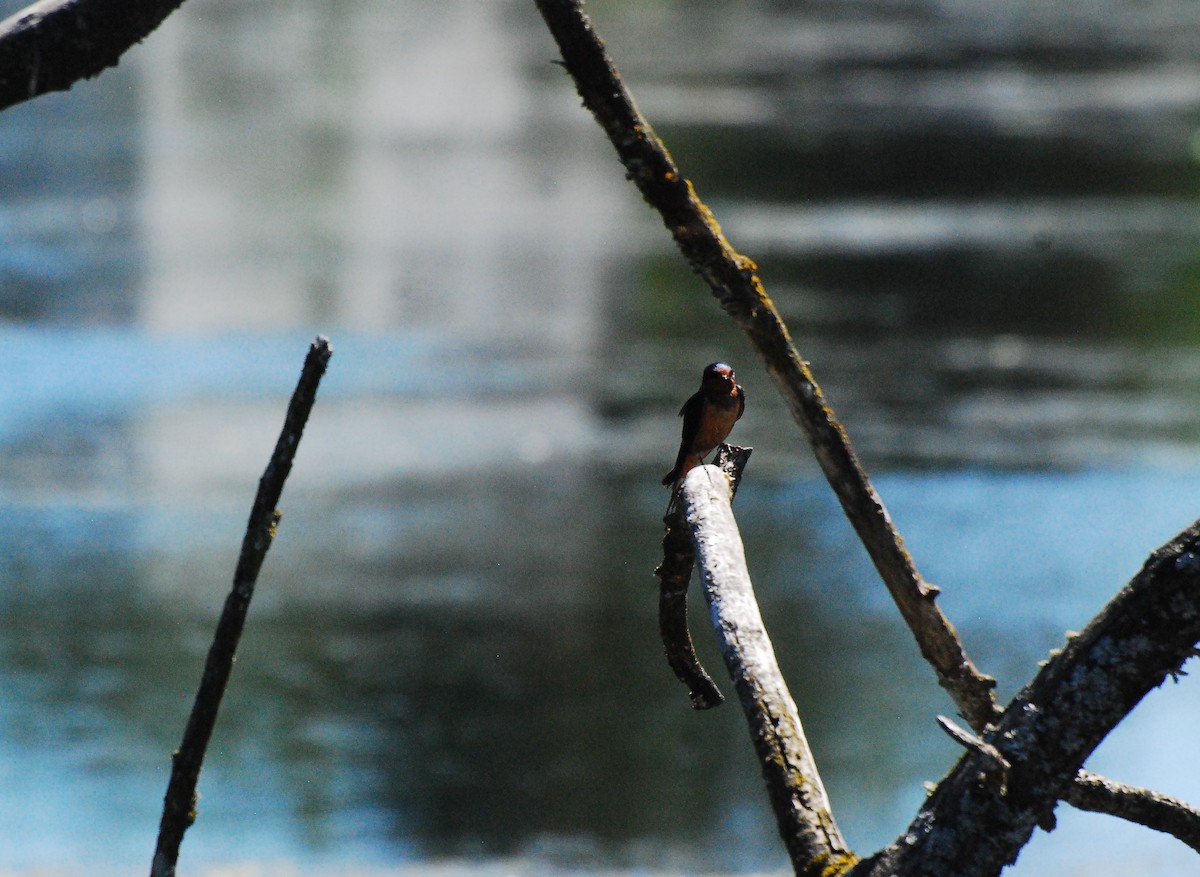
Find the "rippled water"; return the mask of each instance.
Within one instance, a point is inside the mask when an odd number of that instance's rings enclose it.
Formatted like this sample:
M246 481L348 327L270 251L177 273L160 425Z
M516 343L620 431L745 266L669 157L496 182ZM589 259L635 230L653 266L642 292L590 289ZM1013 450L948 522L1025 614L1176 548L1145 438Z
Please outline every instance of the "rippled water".
M633 869L754 871L785 866L740 717L732 707L696 715L666 668L656 638L654 564L677 409L706 361L732 359L751 401L735 437L757 449L737 509L762 607L850 842L865 853L894 837L957 755L932 718L952 710L926 671L763 372L645 209L567 83L531 3L231 3L192 0L114 72L5 113L0 129L0 511L0 871L116 874L147 867L166 779L253 496L309 339L329 333L336 352L297 461L203 781L200 818L183 843L183 868L427 868L450 860L502 871ZM597 22L631 87L735 245L752 256L923 569L976 659L1009 697L1068 629L1079 629L1155 548L1200 514L1192 484L1200 469L1200 358L1195 351L1200 17L1190 3L1056 5L951 3L593 5ZM1102 746L1088 766L1195 801L1200 785L1188 751L1196 700L1188 677L1157 692ZM1200 872L1180 843L1062 807L1056 833L1037 835L1011 874ZM698 611L695 622L706 660L718 664Z

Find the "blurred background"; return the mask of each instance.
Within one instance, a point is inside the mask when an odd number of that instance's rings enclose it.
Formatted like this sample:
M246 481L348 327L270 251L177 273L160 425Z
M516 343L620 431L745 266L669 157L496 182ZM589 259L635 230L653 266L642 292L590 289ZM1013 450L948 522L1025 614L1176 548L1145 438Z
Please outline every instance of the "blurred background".
M750 399L733 439L756 449L736 506L761 604L846 835L865 854L894 838L958 754L933 719L954 712L920 658L761 367L639 198L574 93L531 1L482 0L191 0L111 72L0 116L0 874L125 874L148 870L170 764L232 574L247 513L310 339L325 332L336 350L284 497L281 532L266 562L179 866L185 874L742 872L787 870L738 708L692 713L657 643L655 567L681 405L708 361L731 360ZM1155 549L1200 514L1200 11L1191 0L1050 4L1033 0L855 0L807 2L594 2L588 6L637 99L738 249L753 257L927 578L943 587L942 605L1007 701L1069 629L1080 629ZM1098 750L1088 767L1200 803L1198 684L1186 677L1154 693ZM1200 874L1200 859L1174 839L1062 806L1054 834L1037 833L1011 875ZM720 666L698 604L693 629L712 670Z

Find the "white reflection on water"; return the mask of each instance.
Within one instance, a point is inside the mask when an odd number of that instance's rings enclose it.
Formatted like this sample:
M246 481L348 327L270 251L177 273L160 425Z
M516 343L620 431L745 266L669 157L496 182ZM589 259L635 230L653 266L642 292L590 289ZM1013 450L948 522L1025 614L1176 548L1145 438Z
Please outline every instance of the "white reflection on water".
M725 226L747 246L789 256L814 253L867 255L967 248L999 252L1042 248L1109 256L1114 247L1136 248L1144 259L1147 248L1179 258L1194 249L1200 208L1193 199L1107 198L1033 198L1014 201L995 199L973 203L934 202L928 203L869 202L800 206L726 204L721 210Z
M558 367L580 371L597 336L605 264L628 239L626 214L633 195L611 169L602 139L574 136L589 124L561 87L561 72L551 76L543 35L529 9L517 16L511 4L350 4L336 14L317 3L261 11L203 2L171 18L137 58L145 72L142 229L148 262L138 319L148 328L190 331L235 326L248 330L322 322L360 330L429 329L462 339L499 339L556 350ZM278 35L253 64L230 34L251 27Z
M997 134L1048 137L1087 137L1093 142L1113 141L1139 152L1154 153L1170 149L1191 132L1200 95L1200 68L1193 64L1169 64L1113 73L1051 73L1015 67L1006 61L994 68L982 71L955 69L919 73L873 70L800 77L793 68L786 91L777 80L768 87L654 85L643 89L647 110L662 123L700 123L738 127L771 124L794 130L798 136L811 137L825 129L889 129L935 125L952 115L957 125L987 127ZM1163 116L1175 118L1165 125Z

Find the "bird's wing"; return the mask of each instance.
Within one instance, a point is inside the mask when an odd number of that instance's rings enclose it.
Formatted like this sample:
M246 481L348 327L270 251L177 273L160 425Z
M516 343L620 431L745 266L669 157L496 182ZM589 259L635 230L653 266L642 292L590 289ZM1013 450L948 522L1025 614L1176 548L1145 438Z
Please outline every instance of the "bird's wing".
M674 467L663 479L663 484L668 485L674 482L678 477L693 440L699 430L702 409L704 400L702 391L698 391L686 401L679 411L679 416L683 417L682 438Z
M699 431L702 411L704 403L704 396L702 391L696 391L684 404L678 413L683 419L682 434L686 443L690 443L691 438Z

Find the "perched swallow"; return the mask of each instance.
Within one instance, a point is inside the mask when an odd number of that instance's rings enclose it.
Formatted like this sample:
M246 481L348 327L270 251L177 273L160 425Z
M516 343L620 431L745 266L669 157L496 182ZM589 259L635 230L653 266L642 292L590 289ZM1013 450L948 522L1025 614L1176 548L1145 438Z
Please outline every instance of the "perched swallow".
M703 371L700 389L684 403L679 413L683 418L682 439L674 468L662 479L663 485L676 485L693 468L701 464L706 456L727 438L737 420L742 416L745 406L744 389L736 383L733 368L722 361L708 365Z

